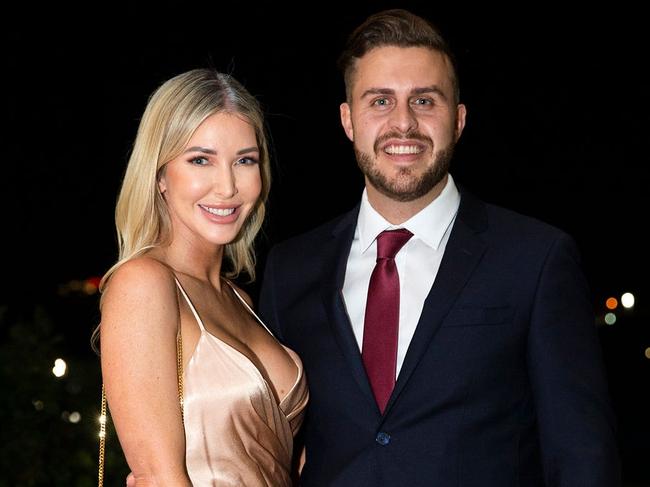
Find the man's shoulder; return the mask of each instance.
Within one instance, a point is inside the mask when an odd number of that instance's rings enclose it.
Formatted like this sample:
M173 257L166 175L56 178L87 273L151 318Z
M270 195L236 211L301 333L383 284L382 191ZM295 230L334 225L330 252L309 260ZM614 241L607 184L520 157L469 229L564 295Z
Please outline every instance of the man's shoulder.
M499 230L511 232L521 237L527 236L534 239L545 238L553 240L562 237L567 237L568 235L565 231L558 227L537 217L519 212L515 210L491 204L486 204L487 209L490 221Z
M470 226L479 231L485 230L489 234L497 238L503 237L503 239L521 244L527 241L540 243L545 242L551 242L561 238L571 238L569 234L564 230L535 216L529 215L514 209L483 201L469 192L462 192L460 215Z
M358 214L358 206L343 214L337 216L311 229L299 234L290 237L277 243L272 247L271 252L276 253L294 253L316 248L327 242L338 235L347 231L353 230L356 224L356 217Z

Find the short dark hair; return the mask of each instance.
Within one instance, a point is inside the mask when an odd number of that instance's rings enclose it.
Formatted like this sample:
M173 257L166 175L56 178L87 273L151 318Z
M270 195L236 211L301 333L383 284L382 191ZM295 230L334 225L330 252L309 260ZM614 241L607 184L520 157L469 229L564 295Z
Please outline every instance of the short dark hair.
M459 100L459 85L456 72L456 63L452 52L440 31L430 22L404 9L392 9L379 12L370 16L351 33L338 60L338 65L343 74L347 100L351 101L351 84L356 65L356 61L374 48L385 46L410 47L424 47L440 52L448 58L451 66L451 79L456 104Z

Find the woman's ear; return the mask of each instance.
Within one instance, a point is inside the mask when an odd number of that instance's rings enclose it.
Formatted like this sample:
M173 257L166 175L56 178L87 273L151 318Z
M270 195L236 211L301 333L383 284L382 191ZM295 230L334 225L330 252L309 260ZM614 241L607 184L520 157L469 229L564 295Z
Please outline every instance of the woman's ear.
M159 190L162 196L165 193L166 189L166 184L164 179L164 175L162 175L158 178L157 182Z

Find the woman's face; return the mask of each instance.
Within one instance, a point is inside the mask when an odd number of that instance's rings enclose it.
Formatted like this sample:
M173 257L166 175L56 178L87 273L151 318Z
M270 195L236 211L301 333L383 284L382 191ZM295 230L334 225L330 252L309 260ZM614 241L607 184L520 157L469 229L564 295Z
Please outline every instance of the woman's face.
M167 163L159 180L159 188L167 203L172 223L173 240L182 239L187 241L222 245L232 242L237 236L260 195L262 184L259 163L259 150L253 126L243 117L237 114L221 112L208 117L197 129L180 155Z

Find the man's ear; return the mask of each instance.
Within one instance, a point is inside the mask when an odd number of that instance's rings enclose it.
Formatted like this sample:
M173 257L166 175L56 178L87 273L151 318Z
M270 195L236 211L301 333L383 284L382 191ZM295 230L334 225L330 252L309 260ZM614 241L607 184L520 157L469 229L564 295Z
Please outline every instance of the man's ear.
M458 141L462 133L465 126L467 110L465 104L458 104L457 109L456 121L455 134L455 141Z
M345 102L340 105L340 113L341 123L346 134L348 138L352 141L354 141L354 135L353 126L351 118L351 109L349 103Z

